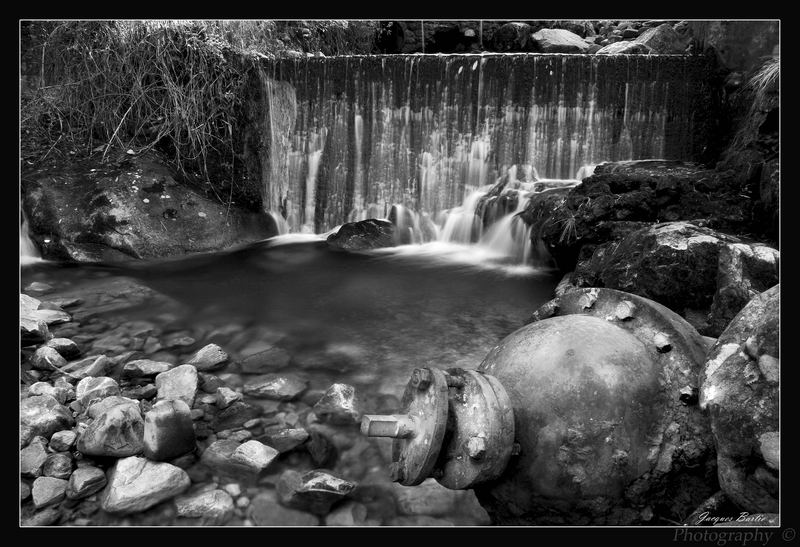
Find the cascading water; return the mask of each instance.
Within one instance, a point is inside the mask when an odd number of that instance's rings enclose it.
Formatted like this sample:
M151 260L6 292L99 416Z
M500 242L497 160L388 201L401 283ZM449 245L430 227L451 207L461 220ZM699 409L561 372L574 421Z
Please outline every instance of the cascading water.
M41 256L37 247L30 238L29 232L28 221L24 211L21 207L21 214L20 237L20 263L23 265L41 261Z

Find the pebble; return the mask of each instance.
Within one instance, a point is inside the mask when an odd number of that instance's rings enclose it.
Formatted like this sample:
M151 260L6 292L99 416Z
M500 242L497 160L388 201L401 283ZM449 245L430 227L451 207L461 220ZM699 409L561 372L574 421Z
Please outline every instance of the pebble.
M38 509L58 503L64 499L67 486L67 481L63 479L48 477L39 477L33 482L32 489L32 495L34 506Z
M178 517L197 518L202 518L205 524L214 525L221 525L226 523L232 517L234 510L234 504L233 500L229 494L223 490L217 489L211 490L193 494L178 496L175 500Z
M122 372L122 376L126 378L131 378L152 377L169 370L173 367L170 363L150 360L146 359L140 359L138 360L130 361L124 365Z
M110 361L107 356L89 356L77 361L70 361L61 371L70 375L66 378L71 380L71 376L79 379L83 379L89 377L99 377L105 374L106 370L110 365Z
M158 374L155 379L155 384L158 390L157 398L163 400L176 399L184 401L190 408L193 404L198 388L198 374L196 369L193 365L184 364L176 367L166 372Z
M42 473L43 467L47 459L48 455L45 447L48 441L43 437L35 437L27 447L23 448L20 452L20 460L19 467L21 475L27 477L39 477Z
M186 491L190 485L190 479L185 471L168 463L158 463L136 456L131 456L117 461L110 473L107 486L101 498L101 508L109 513L122 514L128 514L141 512L161 502L174 497Z
M131 388L127 388L122 391L123 395L129 398L140 400L148 400L157 396L157 389L155 385L151 384L145 384L147 385L136 386Z
M56 387L46 382L36 382L30 386L28 391L29 396L46 395L52 396L54 398L62 405L66 403L70 395L70 390L74 396L74 390L69 389L61 387Z
M20 481L20 501L23 501L27 499L31 494L31 490L30 486L26 483L22 481Z
M52 477L60 479L69 479L73 469L73 461L70 453L55 453L48 455L46 460L42 468L42 475L48 477Z
M280 429L276 431L267 432L260 437L266 444L272 447L281 453L287 452L297 447L305 442L309 438L309 434L304 428L291 428L287 429Z
M48 438L55 432L71 428L74 423L74 419L68 409L60 404L53 396L43 395L26 398L20 404L19 410L20 420L20 442L25 446L34 436L41 436Z
M112 407L92 421L83 433L78 437L77 448L81 453L94 456L108 456L119 457L132 456L141 452L144 446L143 439L144 423L138 405L119 404Z
M107 479L105 473L99 468L92 466L83 466L77 468L72 474L69 479L66 492L66 497L73 500L86 498L98 492L104 488L107 483Z
M66 359L54 348L46 346L42 346L37 349L31 359L31 364L34 369L48 371L58 370L64 367L67 363Z
M156 402L150 411L145 414L144 429L144 455L151 460L160 461L172 459L194 450L196 446L195 441L195 434L190 409L184 401L178 399L174 400L164 400Z
M337 383L330 386L323 396L313 407L314 412L321 422L339 425L348 425L360 423L361 416L354 386L346 384Z
M265 374L254 378L245 383L243 389L244 393L250 396L258 398L264 398L282 401L286 401L294 399L300 394L307 389L307 382L294 375Z
M195 353L187 363L194 366L199 371L208 371L217 369L224 366L228 359L228 355L219 345L211 343L205 346Z
M88 377L79 381L76 387L76 397L83 407L88 408L92 400L101 399L120 394L119 386L116 381L109 377Z
M262 407L243 401L236 401L216 415L210 424L211 428L215 431L220 431L237 427L241 427L244 423L261 415L263 411Z
M77 436L75 432L70 430L65 430L54 433L51 438L49 444L50 449L60 452L71 450L75 443Z
M242 394L231 389L227 387L221 386L216 391L216 403L219 408L224 409L228 407L234 402L242 399Z
M250 440L238 446L234 451L231 456L232 461L239 463L257 473L267 468L270 464L278 455L278 451L255 440Z
M357 485L322 470L313 470L305 473L301 473L293 470L287 470L282 475L277 486L277 492L282 504L288 507L304 510L319 515L324 515L328 513L332 505L351 492Z
M222 489L226 491L230 496L234 498L238 498L242 494L242 490L241 486L237 483L229 483L222 486Z

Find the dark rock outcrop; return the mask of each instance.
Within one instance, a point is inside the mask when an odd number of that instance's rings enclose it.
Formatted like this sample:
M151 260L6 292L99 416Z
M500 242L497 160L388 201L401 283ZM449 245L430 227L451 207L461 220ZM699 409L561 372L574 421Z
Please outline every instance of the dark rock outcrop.
M328 244L331 248L349 251L357 251L394 246L394 225L390 222L377 219L367 219L367 220L344 224L336 233L330 235L327 239Z

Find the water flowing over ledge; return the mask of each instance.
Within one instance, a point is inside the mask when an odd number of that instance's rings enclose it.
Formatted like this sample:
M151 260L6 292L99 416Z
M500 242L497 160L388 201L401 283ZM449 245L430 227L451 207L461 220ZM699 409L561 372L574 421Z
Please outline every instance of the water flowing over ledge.
M256 102L260 102L260 138L250 143L251 171L261 181L264 209L279 214L290 232L320 233L350 220L388 217L394 204L430 216L462 204L474 190L494 183L514 167L519 181L580 178L581 167L607 161L648 158L693 159L706 144L705 116L715 95L708 89L709 62L706 58L675 55L466 54L436 55L352 56L264 61L259 64Z

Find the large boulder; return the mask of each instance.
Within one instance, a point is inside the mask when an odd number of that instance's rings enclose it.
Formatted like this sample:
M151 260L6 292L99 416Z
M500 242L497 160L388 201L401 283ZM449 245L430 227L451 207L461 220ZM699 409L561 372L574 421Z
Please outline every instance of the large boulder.
M635 231L614 245L597 247L591 257L577 266L574 278L578 286L591 287L595 286L613 288L649 298L681 313L687 308L706 308L710 306L716 290L718 264L720 251L728 245L740 242L736 238L685 222L671 222L652 225Z
M778 511L779 475L780 468L779 391L780 285L776 285L752 299L734 319L710 350L701 379L700 404L709 414L717 451L718 475L720 485L727 496L743 509L752 513L774 513Z
M361 221L344 224L338 231L327 238L327 242L330 247L338 250L357 251L394 246L394 225L388 221L376 219L369 219Z
M156 463L140 457L132 456L117 461L109 473L108 484L101 497L101 508L109 513L122 514L128 514L141 512L161 502L172 498L182 493L190 487L190 479L186 472L179 468L168 463Z
M23 206L27 214L32 238L41 250L44 258L69 258L82 261L117 260L171 256L194 252L219 250L236 244L260 240L276 234L274 224L263 214L245 211L237 206L207 197L186 185L177 182L162 160L152 153L139 155L124 155L119 160L106 163L92 160L76 164L71 167L36 171L22 178Z
M679 54L684 52L689 41L686 37L681 35L674 30L673 26L668 23L664 23L656 27L648 29L639 35L634 41L647 47L655 54Z
M533 47L535 51L546 53L586 53L590 46L581 36L564 29L542 29L532 35Z
M740 243L726 245L720 249L717 278L717 286L710 312L710 329L708 335L718 337L730 322L753 297L777 284L779 280L779 267L780 251L765 245Z

